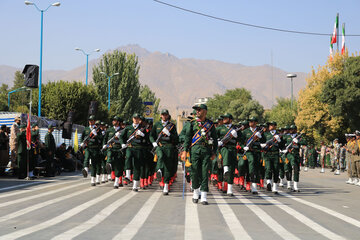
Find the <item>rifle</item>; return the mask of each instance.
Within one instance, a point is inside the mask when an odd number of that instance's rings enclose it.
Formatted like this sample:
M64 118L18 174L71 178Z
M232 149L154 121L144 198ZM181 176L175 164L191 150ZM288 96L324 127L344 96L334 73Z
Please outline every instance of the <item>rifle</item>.
M291 143L288 144L285 149L285 152L282 156L282 158L284 158L286 154L289 150L289 149L293 147L293 140L295 139L299 140L300 138L303 134L304 133L300 133L300 134L293 139L292 139Z
M102 152L109 148L112 143L115 142L115 136L116 138L115 134L124 130L120 128L118 131L116 131L113 137L106 142L108 143L104 146L103 147L101 150L101 152Z
M147 126L140 129L139 129L139 125L135 130L134 132L129 138L126 142L125 146L121 148L121 150L119 151L123 152L123 150L127 148L135 138L136 136L136 132L139 130L142 132L146 129L147 129Z
M157 138L155 142L157 143L155 144L158 144L163 134L163 132L161 131ZM166 128L170 123L171 125L171 127L169 131L170 132L174 125L175 124L173 124L170 122L168 122L164 128ZM155 155L155 151L157 147L153 147L151 151L152 154Z
M263 149L264 153L268 152L277 141L275 137L277 135L280 137L285 134L276 134L275 134L272 139L268 140L265 144L266 144L264 148Z
M261 128L261 129L253 133L253 135L247 140L247 144L246 147L250 148L250 147L253 143L256 139L257 141L256 133L260 132L258 133L262 134L264 131L264 127ZM242 154L242 158L246 153L248 151L243 151L245 152Z
M229 134L225 135L220 141L224 144L220 147L222 147L228 142L231 140L232 136L231 132L229 130ZM240 126L242 127L234 128L232 129L235 130L237 132L244 129L244 126Z
M90 138L94 138L92 137L94 136L91 131L90 134L84 138L84 139L81 145L80 146L79 150L77 151L80 152L78 151L82 152L80 151L84 149L87 144ZM100 126L98 126L95 130L97 133L100 128Z

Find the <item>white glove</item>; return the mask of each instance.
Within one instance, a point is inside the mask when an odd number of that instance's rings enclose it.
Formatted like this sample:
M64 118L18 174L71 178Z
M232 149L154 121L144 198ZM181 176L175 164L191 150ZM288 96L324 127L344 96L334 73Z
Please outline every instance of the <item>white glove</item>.
M158 147L158 144L155 142L152 143L152 144L154 148Z
M85 145L85 143L81 143L80 148L83 148Z
M238 135L237 134L236 130L233 130L230 132L233 137L236 138L237 138Z
M142 132L143 131L138 130L137 129L136 135L143 137L146 135Z
M97 134L96 128L95 130L94 128L91 132L92 134L96 136Z
M218 141L218 147L220 147L224 144L223 143L222 141Z
M101 149L105 149L107 145L103 145L103 148Z
M116 132L115 135L115 137L119 139L120 137L120 132Z
M257 136L259 139L262 138L262 136L260 132L258 132L254 135Z
M265 148L266 144L267 143L264 143L260 144L261 148Z
M123 149L126 148L126 144L123 144L121 145Z
M279 135L275 135L274 138L275 138L277 142L281 142L280 136Z
M298 139L294 138L293 141L296 145L298 143Z
M286 154L287 152L287 150L281 150L281 153Z
M170 133L168 129L167 128L163 128L162 132L166 135L169 136L170 136Z
M244 151L248 151L249 149L249 147L244 147L244 149L243 147Z

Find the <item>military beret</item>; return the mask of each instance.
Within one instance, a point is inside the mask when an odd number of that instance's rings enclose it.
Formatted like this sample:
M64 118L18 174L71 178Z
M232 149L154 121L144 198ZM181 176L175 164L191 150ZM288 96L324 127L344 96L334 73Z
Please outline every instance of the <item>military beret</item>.
M162 109L161 112L161 114L165 114L169 115L169 111L166 109Z
M118 121L122 120L119 118L121 117L116 116L115 117L114 115L113 120Z
M22 129L26 128L26 125L25 124L21 124L20 127Z
M297 129L296 125L291 125L289 129Z
M285 130L289 130L291 128L287 125L285 125L283 129Z
M48 130L49 129L55 128L56 127L51 124L49 124L48 126Z
M249 122L254 121L254 122L258 122L258 121L257 117L253 117L255 116L249 118Z
M140 114L136 113L134 113L132 117L135 118L140 118L142 116Z
M248 125L250 123L246 120L245 120L243 121L242 122L243 125Z
M88 118L88 120L95 120L95 116L94 115L90 115Z
M274 121L270 121L272 122L268 122L268 125L272 125L277 126L277 123Z
M224 118L226 118L233 119L233 118L232 114L228 113L225 114L221 116Z
M192 108L196 110L197 109L203 109L207 110L207 105L203 104L197 104L192 107Z
M35 127L39 125L36 123L34 123L30 126Z
M100 120L96 120L95 124L98 125L102 124L101 123Z
M99 124L104 125L105 125L105 122L102 122Z
M220 120L223 120L223 115L221 115L216 119Z

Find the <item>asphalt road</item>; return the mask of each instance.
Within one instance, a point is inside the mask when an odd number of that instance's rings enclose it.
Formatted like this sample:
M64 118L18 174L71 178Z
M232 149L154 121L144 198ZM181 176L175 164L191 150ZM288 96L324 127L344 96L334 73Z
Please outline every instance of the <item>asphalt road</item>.
M128 187L113 189L111 182L91 188L89 178L85 179L77 174L69 174L49 179L43 178L33 181L22 181L12 178L0 177L0 239L127 239L214 239L218 240L237 239L360 239L360 187L344 184L347 179L346 172L337 177L328 171L321 175L318 168L307 172L301 171L300 180L301 193L290 193L283 188L278 196L263 190L258 195L242 192L235 186L235 197L228 197L219 193L213 186L208 196L209 206L192 204L191 200L192 194L187 190L183 200L182 193L182 176L180 170L178 179L168 196L163 196L156 183L149 189L135 193Z

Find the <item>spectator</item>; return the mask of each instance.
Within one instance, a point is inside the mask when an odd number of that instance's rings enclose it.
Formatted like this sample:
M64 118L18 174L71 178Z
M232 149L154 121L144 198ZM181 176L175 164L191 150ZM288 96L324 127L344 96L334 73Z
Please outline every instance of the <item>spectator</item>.
M19 127L20 125L20 117L15 117L15 122L12 126L10 130L10 144L11 158L11 162L10 167L13 168L17 167L17 147L18 149L17 140L17 135L20 131Z
M5 166L8 164L9 160L9 139L7 131L6 132L7 128L6 125L2 125L0 129L0 166Z

